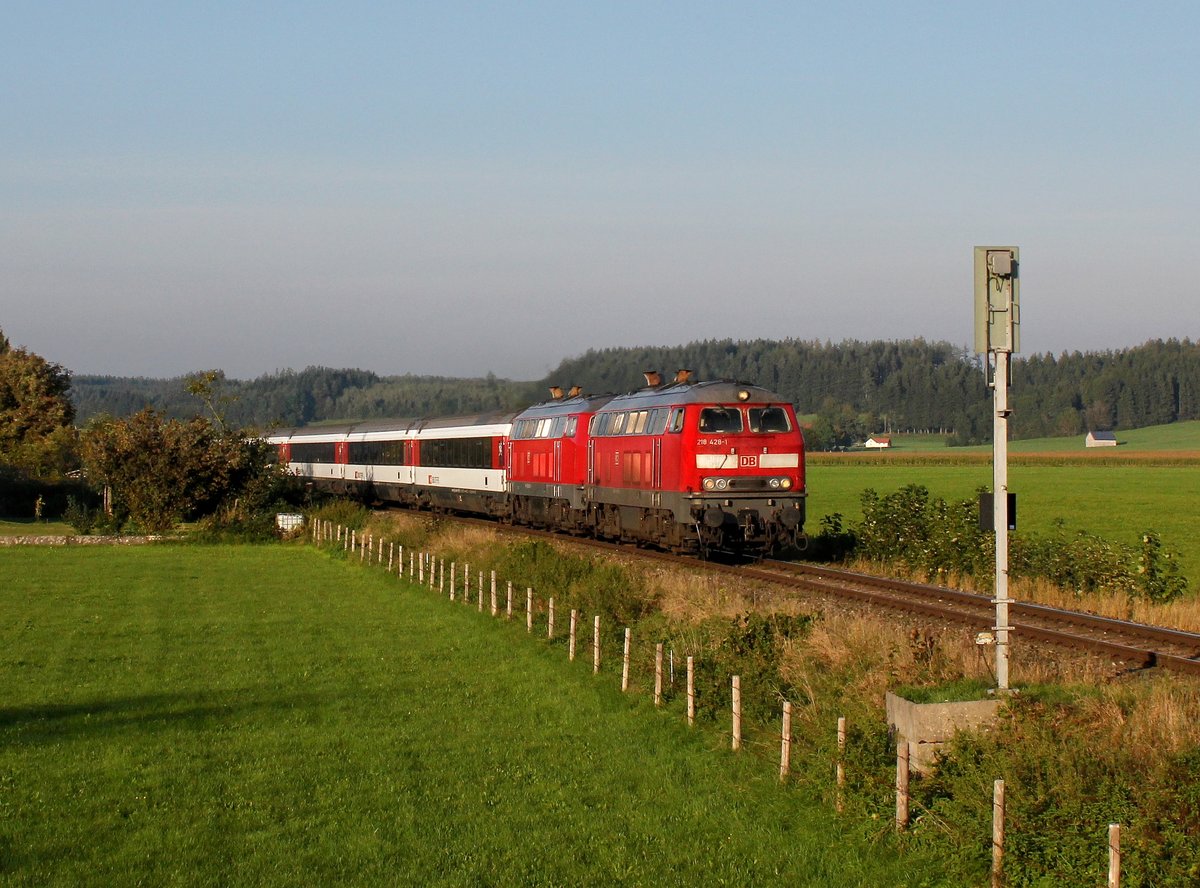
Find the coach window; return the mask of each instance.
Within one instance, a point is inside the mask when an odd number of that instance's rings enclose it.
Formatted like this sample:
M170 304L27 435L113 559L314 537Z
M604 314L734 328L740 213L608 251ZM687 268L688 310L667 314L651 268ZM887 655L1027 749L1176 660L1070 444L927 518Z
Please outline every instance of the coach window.
M709 407L701 410L699 422L699 431L703 433L738 433L742 431L742 419L740 410L736 408L714 407Z
M758 433L784 433L790 431L790 425L786 411L779 406L760 408L750 408L748 412L750 431Z

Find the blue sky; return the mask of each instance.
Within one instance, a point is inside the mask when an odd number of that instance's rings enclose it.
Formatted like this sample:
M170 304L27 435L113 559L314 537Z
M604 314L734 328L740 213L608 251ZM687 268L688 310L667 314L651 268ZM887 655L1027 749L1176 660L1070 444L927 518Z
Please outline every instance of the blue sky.
M29 4L8 9L0 46L0 324L11 339L77 371L162 376L217 366L240 377L316 364L401 372L540 377L566 356L613 345L675 344L701 338L793 337L825 340L922 337L970 343L972 245L1016 243L1022 249L1022 347L1028 352L1125 347L1156 337L1200 337L1193 281L1200 221L1200 5L1180 3L610 3L174 4Z

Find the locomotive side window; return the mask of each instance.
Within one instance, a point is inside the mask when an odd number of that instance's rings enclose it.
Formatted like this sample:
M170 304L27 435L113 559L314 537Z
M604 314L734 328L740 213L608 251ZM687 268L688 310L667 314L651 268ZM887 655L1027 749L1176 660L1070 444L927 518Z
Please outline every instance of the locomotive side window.
M627 418L627 413L618 413L613 415L612 425L609 434L616 435L623 434Z
M565 427L564 436L570 438L575 436L577 429L578 415L573 415L568 418Z
M643 434L648 416L648 411L636 411L630 414L630 419L627 425L627 434Z
M682 431L685 413L684 408L677 407L672 409L669 421L669 429L671 433L678 433Z
M664 408L656 408L650 411L648 420L646 426L646 433L652 435L660 435L665 431L668 414L668 411Z
M750 431L758 433L785 433L791 431L790 425L786 411L781 407L750 408L748 412Z
M699 432L704 433L738 433L742 431L742 419L740 410L735 408L715 407L709 407L701 410L699 422Z
M314 463L335 463L335 445L332 441L328 443L291 443L291 462Z

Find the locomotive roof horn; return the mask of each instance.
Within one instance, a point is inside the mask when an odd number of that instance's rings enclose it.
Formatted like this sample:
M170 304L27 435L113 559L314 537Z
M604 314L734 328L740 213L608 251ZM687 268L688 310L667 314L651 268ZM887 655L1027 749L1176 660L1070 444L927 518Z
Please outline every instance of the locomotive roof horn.
M692 372L690 369L678 369L674 379L674 384L686 384L691 380Z
M662 378L661 373L657 370L649 370L644 372L647 387L659 387L662 383Z
M564 396L563 389L557 385L553 385L549 387L549 391L553 400L562 400Z

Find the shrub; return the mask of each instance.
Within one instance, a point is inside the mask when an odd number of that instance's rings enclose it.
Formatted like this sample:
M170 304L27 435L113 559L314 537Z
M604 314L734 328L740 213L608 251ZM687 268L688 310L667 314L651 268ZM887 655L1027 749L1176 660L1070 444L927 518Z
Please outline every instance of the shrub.
M941 498L932 498L922 485L910 485L882 496L870 488L862 493L863 520L849 535L840 530L840 515L827 516L822 525L829 528L830 539L853 545L853 553L879 562L894 562L931 576L954 572L985 578L994 574L994 534L980 529L976 501L948 502ZM1119 592L1159 603L1174 601L1188 589L1174 553L1165 549L1157 532L1146 531L1138 547L1113 542L1082 531L1068 536L1060 520L1055 534L1041 537L1014 533L1010 535L1009 563L1011 575L1045 579L1079 594Z

